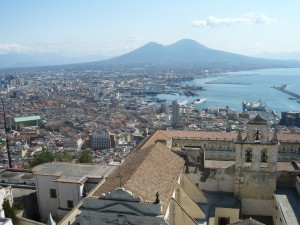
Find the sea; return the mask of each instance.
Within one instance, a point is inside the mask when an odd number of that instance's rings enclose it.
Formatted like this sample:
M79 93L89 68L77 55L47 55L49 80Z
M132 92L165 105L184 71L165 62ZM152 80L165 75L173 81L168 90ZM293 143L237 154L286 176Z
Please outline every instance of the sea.
M179 94L171 95L158 95L157 97L164 99L169 103L176 99L180 101L188 100L189 102L193 102L196 98L204 97L206 98L206 102L197 106L200 110L211 106L214 107L227 107L232 108L238 111L242 111L242 102L246 101L257 102L260 100L264 102L269 108L274 110L280 116L281 112L288 111L300 112L300 104L295 100L290 100L291 96L274 88L276 86L286 85L286 90L293 92L300 95L300 68L279 68L277 69L269 69L233 72L222 73L211 75L198 79L194 79L193 81L183 82L182 85L202 86L206 90L202 91L194 91L199 95L194 97L188 97Z

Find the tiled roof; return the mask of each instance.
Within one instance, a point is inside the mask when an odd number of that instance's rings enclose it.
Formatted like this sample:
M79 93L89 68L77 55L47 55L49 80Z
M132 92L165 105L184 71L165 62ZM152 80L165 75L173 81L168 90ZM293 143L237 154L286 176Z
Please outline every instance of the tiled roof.
M119 166L93 194L94 197L98 197L102 194L105 194L112 191L121 186L130 191L136 196L138 196L142 198L144 202L154 202L156 198L156 192L158 192L162 206L163 213L165 213L169 204L171 198L184 164L184 160L174 153L164 145L159 143L141 149L137 149L131 153L121 166Z
M153 134L144 142L140 148L143 148L153 144L158 140L166 140L174 138L188 138L218 140L222 140L222 139L235 141L237 138L238 133L222 132L216 132L194 131L189 131L169 130L158 130ZM294 141L300 142L300 134L277 134L279 142L281 141L284 142L296 142ZM269 140L271 140L273 136L273 133L269 133ZM247 133L243 133L243 138L245 138Z

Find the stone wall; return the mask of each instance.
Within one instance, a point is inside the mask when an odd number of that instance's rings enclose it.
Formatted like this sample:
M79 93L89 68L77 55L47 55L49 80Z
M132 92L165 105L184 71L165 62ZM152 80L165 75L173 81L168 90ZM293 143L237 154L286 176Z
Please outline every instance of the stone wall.
M204 170L203 171L199 171L195 173L193 172L195 167L190 167L190 173L186 174L185 174L193 183L198 185L198 187L202 190L214 191L229 192L234 192L234 167L230 166L232 167L226 168L204 168Z
M208 139L186 138L178 138L172 140L172 147L184 148L185 147L201 147L205 152L206 159L213 160L235 160L235 151L236 147L235 140L231 139ZM281 141L280 143L278 155L278 161L286 161L288 162L293 160L300 161L300 141L293 142L291 141Z

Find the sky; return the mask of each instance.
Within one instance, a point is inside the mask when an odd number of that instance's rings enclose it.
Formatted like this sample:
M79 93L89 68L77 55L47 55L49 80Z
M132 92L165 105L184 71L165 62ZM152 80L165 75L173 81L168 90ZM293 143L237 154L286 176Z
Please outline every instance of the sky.
M279 1L273 0L168 0L51 0L0 0L0 54L13 53L53 53L68 56L85 56L94 55L108 57L124 54L149 42L155 42L165 45L171 44L182 39L193 39L210 48L248 55L253 55L264 52L300 52L300 0L294 0Z

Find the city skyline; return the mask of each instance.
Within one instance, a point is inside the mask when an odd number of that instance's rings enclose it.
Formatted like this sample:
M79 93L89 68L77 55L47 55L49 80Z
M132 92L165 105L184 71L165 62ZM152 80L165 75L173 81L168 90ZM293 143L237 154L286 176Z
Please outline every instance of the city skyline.
M247 55L255 55L265 52L295 52L300 51L300 44L296 39L300 26L298 22L297 13L300 3L296 1L283 2L259 1L244 2L236 1L192 1L188 3L181 1L146 2L132 0L128 1L115 1L107 2L90 0L86 2L65 0L57 2L49 1L9 1L5 0L0 3L0 25L1 29L0 46L0 54L19 53L33 54L38 53L51 53L74 57L97 56L105 58L117 56L131 51L147 43L152 41L165 45L171 44L181 39L187 38L195 40L210 48Z

